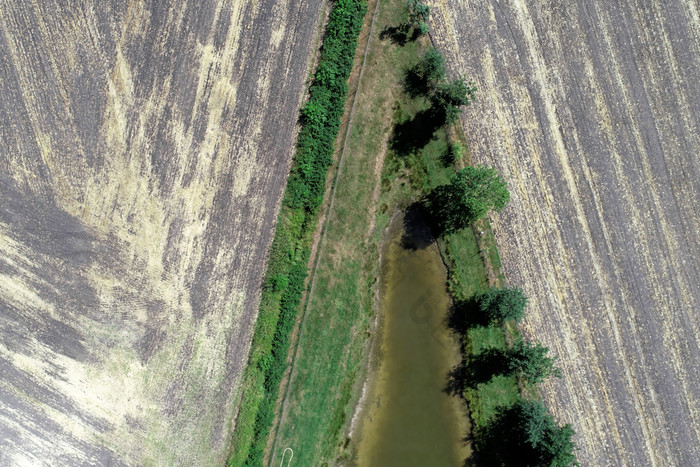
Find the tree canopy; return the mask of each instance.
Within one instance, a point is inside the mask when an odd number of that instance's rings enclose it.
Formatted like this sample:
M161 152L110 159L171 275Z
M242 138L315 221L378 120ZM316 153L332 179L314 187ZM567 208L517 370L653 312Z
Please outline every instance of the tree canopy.
M413 26L418 34L423 35L428 32L428 26L427 22L430 14L430 7L419 0L406 0L409 19L409 26Z
M510 352L508 365L510 369L533 385L540 383L549 376L561 376L561 370L555 366L556 359L548 355L549 349L538 342L532 344L521 341L514 345Z
M472 81L468 81L463 77L458 77L451 81L441 83L430 98L435 112L441 116L449 126L456 121L461 112L460 107L470 105L475 99L477 89Z
M417 76L421 79L428 85L433 85L443 79L445 75L445 68L444 59L441 53L434 48L431 48L426 51L421 60L413 69Z
M478 304L480 310L490 322L497 322L502 324L509 320L520 321L524 315L524 310L527 303L527 299L520 288L516 287L509 288L505 287L503 288L492 288L479 297Z
M482 444L481 449L486 465L508 465L562 467L576 466L575 445L572 439L575 433L569 424L559 426L541 402L526 399L507 409L503 409L485 429L480 438Z
M453 176L449 184L437 187L427 197L426 206L439 233L451 233L467 227L472 223L485 215L489 210L500 211L511 198L505 182L493 167L481 166L469 166L456 172Z

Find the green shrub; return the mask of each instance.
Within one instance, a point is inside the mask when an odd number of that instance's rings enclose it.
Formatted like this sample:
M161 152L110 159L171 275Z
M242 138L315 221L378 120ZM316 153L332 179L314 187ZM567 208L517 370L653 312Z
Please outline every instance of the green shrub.
M468 166L454 173L449 184L438 186L427 195L425 205L438 234L453 233L466 228L492 210L498 212L506 205L510 198L506 183L500 176L494 168L486 166Z
M561 377L561 370L555 366L556 358L549 356L549 349L538 342L532 344L522 341L518 341L510 351L509 360L508 364L510 369L531 385L538 384L550 376Z
M510 320L518 322L524 317L524 310L527 303L527 299L520 288L516 287L504 287L502 288L491 288L481 296L478 300L479 309L488 321L503 324Z
M575 433L570 425L559 426L541 402L525 399L512 407L501 410L486 427L477 434L477 443L486 465L567 467L578 465L574 453L576 449L572 439Z

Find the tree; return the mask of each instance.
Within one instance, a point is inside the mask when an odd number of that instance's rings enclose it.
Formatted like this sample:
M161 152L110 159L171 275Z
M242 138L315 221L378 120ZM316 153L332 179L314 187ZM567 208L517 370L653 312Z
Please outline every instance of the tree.
M409 19L408 25L414 27L417 34L422 35L426 34L428 31L428 26L427 21L430 14L430 7L424 4L419 0L406 0Z
M444 59L441 53L434 48L430 48L423 56L420 62L413 69L417 76L429 85L433 85L441 81L445 75L445 68Z
M485 215L489 210L500 211L511 198L506 184L494 168L483 166L468 166L454 174L449 184L437 187L427 196L425 204L428 212L431 216L434 226L437 230L436 234L452 233L467 227L472 223Z
M521 341L513 346L509 353L509 358L508 367L513 371L533 385L538 384L551 375L561 377L561 370L554 366L556 359L548 355L549 349L539 343L531 344Z
M426 52L418 63L407 71L405 79L405 88L407 93L412 97L423 95L427 96L431 94L439 82L444 78L445 72L445 66L443 56L436 49L432 48Z
M524 315L524 309L527 303L527 299L520 288L516 287L506 288L491 288L478 299L478 305L481 312L485 315L489 322L496 322L502 324L509 320L520 321Z
M455 122L461 112L460 107L470 105L475 99L475 95L477 89L472 81L468 81L462 76L451 81L440 84L434 93L431 97L431 101L435 112L449 125Z
M577 466L575 454L576 447L572 439L575 433L570 425L559 426L541 402L525 399L508 408L501 409L486 427L478 434L480 447L486 465L504 465L562 467Z

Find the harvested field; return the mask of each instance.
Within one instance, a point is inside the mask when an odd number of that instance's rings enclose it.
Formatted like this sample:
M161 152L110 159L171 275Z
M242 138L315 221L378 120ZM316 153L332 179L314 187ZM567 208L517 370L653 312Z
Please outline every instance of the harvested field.
M700 176L698 119L700 114L700 18L697 2L686 0L651 1L617 0L536 1L436 0L433 4L434 37L455 71L475 78L479 90L478 101L462 120L476 162L495 165L508 181L512 196L511 204L492 218L505 273L510 283L523 286L531 301L524 327L525 334L543 341L560 359L564 378L543 384L543 398L559 420L571 423L577 432L580 465L700 465Z
M322 2L186 0L167 6L161 2L73 2L0 0L0 419L0 465L211 465L225 462L241 372L247 360L251 328L256 316L261 278L292 151L296 125Z

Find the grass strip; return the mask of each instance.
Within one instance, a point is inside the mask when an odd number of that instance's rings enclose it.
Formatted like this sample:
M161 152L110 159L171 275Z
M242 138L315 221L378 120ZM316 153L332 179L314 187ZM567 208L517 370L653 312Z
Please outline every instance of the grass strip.
M323 198L328 170L330 166L347 92L347 79L351 71L359 34L367 8L365 0L335 0L325 30L318 67L309 92L309 100L301 112L301 127L295 155L285 193L272 246L262 293L260 307L252 342L232 444L232 452L227 462L227 466L262 465L267 438L274 418L274 409L280 382L285 371L291 331L297 315L306 277L312 237L317 224L319 208Z

